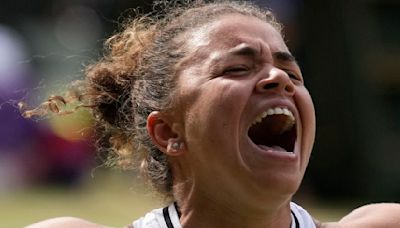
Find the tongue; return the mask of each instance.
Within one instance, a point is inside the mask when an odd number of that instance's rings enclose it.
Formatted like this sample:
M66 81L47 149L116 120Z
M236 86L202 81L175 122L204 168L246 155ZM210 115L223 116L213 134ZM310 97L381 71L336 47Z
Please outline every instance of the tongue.
M259 145L257 146L264 150L271 151L271 150L281 152L288 152L285 149L279 146L275 145L270 147L265 145Z

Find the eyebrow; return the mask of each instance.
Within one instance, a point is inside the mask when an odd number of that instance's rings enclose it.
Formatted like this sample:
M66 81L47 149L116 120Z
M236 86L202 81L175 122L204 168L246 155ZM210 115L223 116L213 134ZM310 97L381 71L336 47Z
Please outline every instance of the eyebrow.
M238 55L247 56L251 56L253 57L259 54L261 52L253 47L246 45L240 45L236 47L235 47L228 52L228 54Z
M228 55L229 54L237 55L254 57L261 54L259 50L251 46L245 45L241 45L238 47L236 47L229 51ZM281 51L277 51L272 53L273 58L282 61L286 61L293 62L297 63L294 56L288 52Z
M289 53L287 52L276 52L272 53L272 54L274 58L279 60L284 61L296 62L295 57Z
M229 51L230 54L237 55L255 56L260 53L259 51L252 47L246 45L244 46L240 45L239 47L236 47Z

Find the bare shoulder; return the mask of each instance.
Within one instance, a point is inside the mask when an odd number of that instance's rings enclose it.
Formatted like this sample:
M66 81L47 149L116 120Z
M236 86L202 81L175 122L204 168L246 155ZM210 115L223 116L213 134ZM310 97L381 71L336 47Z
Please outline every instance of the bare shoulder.
M59 218L54 218L46 220L26 226L26 228L68 228L66 227L71 228L77 227L82 228L82 227L89 228L106 228L107 226L102 225L93 223L79 218L71 217L57 217Z
M342 218L340 221L332 223L317 223L317 228L396 228L400 227L400 204L394 203L380 203L376 204L371 204L360 207L354 210L349 214Z

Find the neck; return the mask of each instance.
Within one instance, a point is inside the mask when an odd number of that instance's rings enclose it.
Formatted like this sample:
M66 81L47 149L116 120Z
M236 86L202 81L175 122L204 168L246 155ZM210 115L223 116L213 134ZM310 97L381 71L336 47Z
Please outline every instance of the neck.
M184 228L208 227L213 228L221 227L240 228L244 227L249 228L289 228L291 223L290 201L279 203L263 203L268 206L261 205L261 203L251 205L251 204L239 199L232 202L233 200L224 202L218 197L209 197L201 194L197 196L193 194L189 196L191 197L178 199L178 205L182 214L180 220L181 223Z

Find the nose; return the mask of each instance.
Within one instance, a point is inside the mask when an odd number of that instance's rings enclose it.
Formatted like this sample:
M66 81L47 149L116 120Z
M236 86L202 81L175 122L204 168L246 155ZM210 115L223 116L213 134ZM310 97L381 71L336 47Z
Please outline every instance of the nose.
M272 67L268 73L268 77L264 77L260 79L257 83L255 88L257 92L262 93L268 92L280 94L288 96L293 96L295 92L295 87L291 79L290 79L288 74L284 71L278 68Z

